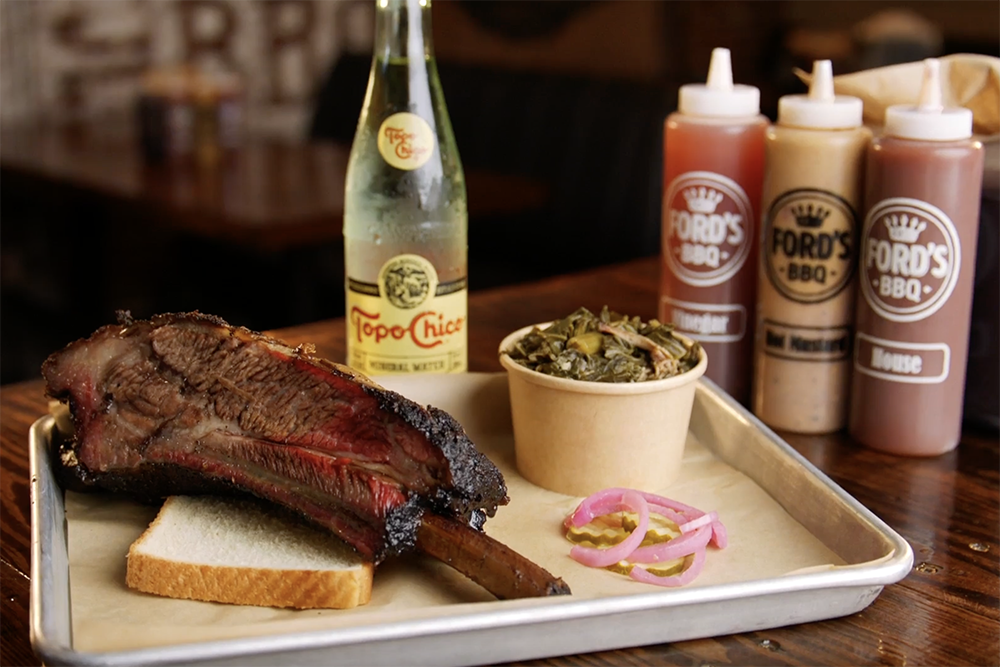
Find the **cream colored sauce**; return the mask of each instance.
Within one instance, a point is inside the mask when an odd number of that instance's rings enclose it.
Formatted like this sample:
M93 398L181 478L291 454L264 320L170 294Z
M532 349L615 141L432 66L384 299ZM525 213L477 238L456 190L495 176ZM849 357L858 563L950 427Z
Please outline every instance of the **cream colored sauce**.
M767 132L767 167L762 202L762 222L754 361L753 411L773 428L803 433L823 433L837 431L846 425L851 368L851 349L856 293L856 263L862 211L865 151L871 137L868 129L812 130L775 126Z

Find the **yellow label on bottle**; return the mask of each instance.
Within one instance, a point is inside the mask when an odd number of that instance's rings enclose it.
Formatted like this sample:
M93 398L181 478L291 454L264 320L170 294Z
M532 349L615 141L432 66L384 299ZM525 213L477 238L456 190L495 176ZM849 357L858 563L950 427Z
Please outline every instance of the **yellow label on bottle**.
M421 117L412 113L400 112L391 115L382 122L377 139L377 145L380 153L387 163L396 168L404 170L414 170L424 165L430 158L433 153L436 141L435 135L429 124Z
M379 271L377 284L365 283L348 278L347 301L348 365L364 373L374 375L417 373L440 373L463 372L467 370L467 282L466 278L439 284L436 270L428 260L414 253L394 256Z

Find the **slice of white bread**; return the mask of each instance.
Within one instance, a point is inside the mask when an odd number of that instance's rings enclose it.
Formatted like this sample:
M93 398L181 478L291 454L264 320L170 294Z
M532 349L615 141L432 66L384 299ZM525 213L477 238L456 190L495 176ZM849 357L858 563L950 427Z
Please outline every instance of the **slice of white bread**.
M252 501L208 496L174 496L167 499L156 518L129 550L126 582L129 587L140 591L169 597L247 605L308 609L325 608L344 609L366 604L370 599L374 567L333 534L303 524L271 511Z

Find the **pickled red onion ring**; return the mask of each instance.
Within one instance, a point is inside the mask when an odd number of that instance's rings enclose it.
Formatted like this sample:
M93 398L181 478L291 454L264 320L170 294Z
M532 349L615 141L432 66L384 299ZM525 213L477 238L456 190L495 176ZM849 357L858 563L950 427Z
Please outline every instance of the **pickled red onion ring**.
M564 526L568 528L573 527L580 527L589 523L594 519L621 510L615 507L620 504L621 496L629 489L608 489L608 493L601 492L602 496L593 502L589 503L583 511L578 510L564 521ZM650 511L658 514L678 525L687 522L687 518L665 507L651 504L647 502Z
M600 516L623 510L630 510L639 513L639 523L624 540L610 548L602 549L574 546L569 555L579 562L595 567L605 567L623 561L632 566L628 575L634 580L649 584L672 587L682 586L694 580L704 567L708 543L722 549L728 545L728 535L716 511L706 512L660 495L626 488L609 488L595 493L581 501L576 510L565 519L564 524L567 528L583 526ZM652 513L660 515L677 525L680 535L665 542L646 546L640 546L646 534ZM691 563L679 574L671 576L659 576L643 568L639 563L660 563L687 557L693 556Z
M577 508L565 521L565 525L579 527L588 523L598 516L609 513L606 509L608 501L616 501L626 492L631 491L639 494L645 499L650 509L673 520L669 514L680 513L685 515L689 518L697 518L705 513L702 511L674 500L655 494L623 488L609 488L595 493L581 501Z
M648 503L658 505L684 514L688 514L692 516L699 516L705 513L703 511L675 500L660 495L644 492L640 492Z
M668 587L677 587L686 585L695 579L702 571L706 558L706 550L702 548L695 552L693 561L684 571L677 575L662 577L651 573L639 566L633 567L629 574L630 578L639 582Z
M638 563L660 563L684 557L704 550L710 540L712 534L710 526L704 526L692 532L686 533L678 537L662 543L636 548L627 558L629 562Z
M678 525L678 527L681 533L689 533L701 527L710 525L718 520L718 516L715 510L697 517L689 519L685 522Z
M665 506L647 501L651 512L659 515L671 521L678 526L690 520L688 517Z
M712 537L711 542L716 548L723 549L728 546L728 536L725 527L720 521L717 520L712 523Z
M623 488L608 488L590 495L581 502L573 513L566 518L565 525L570 526L580 527L589 523L598 516L609 513L609 503L617 503L628 490Z
M573 559L585 565L593 567L604 567L615 564L629 556L635 550L645 537L649 522L649 510L647 502L640 494L632 490L625 490L621 495L610 511L618 511L625 510L637 512L639 516L638 525L628 536L625 540L611 547L602 549L586 547L577 545L572 548L570 555Z

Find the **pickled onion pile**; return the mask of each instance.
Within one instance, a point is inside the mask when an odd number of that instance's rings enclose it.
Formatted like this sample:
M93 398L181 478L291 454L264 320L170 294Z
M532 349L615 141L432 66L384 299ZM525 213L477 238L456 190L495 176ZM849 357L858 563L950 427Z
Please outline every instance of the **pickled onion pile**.
M703 570L708 544L722 550L728 543L727 533L716 512L706 512L660 495L624 488L609 488L588 496L564 522L569 540L577 542L570 551L570 557L584 565L607 568L626 574L636 581L668 587L684 586L694 580ZM586 542L598 544L601 540L579 530L597 519L624 512L619 528L612 530L612 538L625 537L605 548L585 546ZM662 519L660 529L653 528L653 518Z

